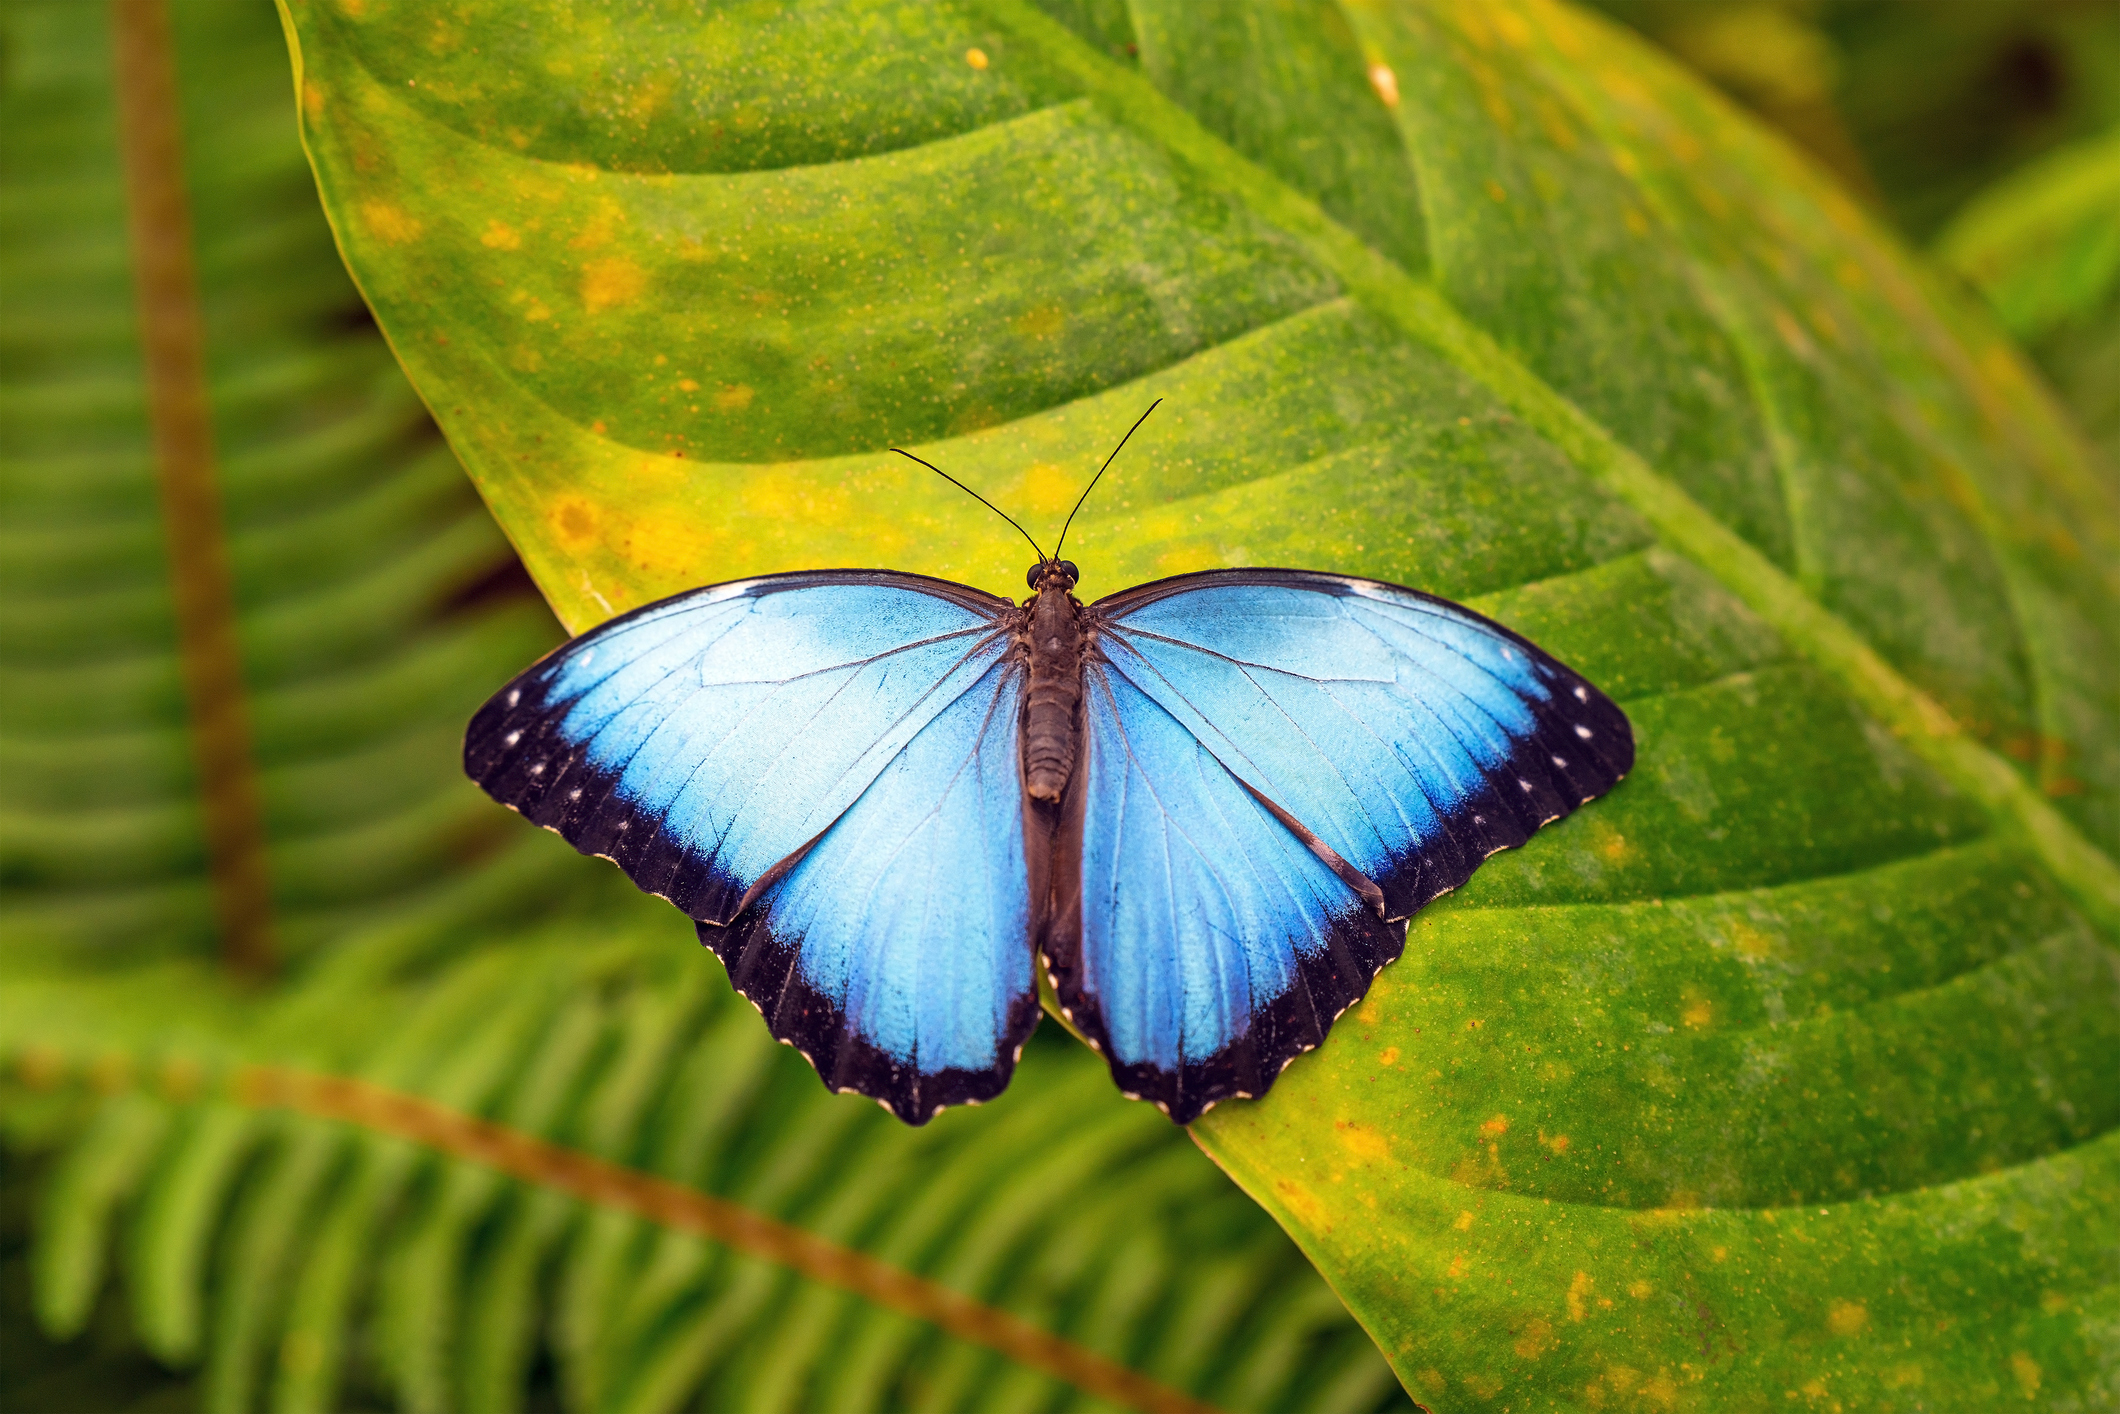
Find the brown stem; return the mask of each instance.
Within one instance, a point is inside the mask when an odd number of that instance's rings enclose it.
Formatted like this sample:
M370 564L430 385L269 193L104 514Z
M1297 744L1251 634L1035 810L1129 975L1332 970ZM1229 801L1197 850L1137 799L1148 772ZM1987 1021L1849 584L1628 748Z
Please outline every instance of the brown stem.
M215 466L169 19L165 0L112 0L117 105L149 408L168 546L181 671L188 703L210 873L226 964L242 973L263 974L274 965L269 886L232 587Z
M608 1209L629 1212L675 1230L694 1233L932 1325L960 1339L983 1346L1105 1401L1151 1414L1216 1414L1214 1407L994 1307L856 1250L717 1197L453 1110L423 1098L356 1080L270 1066L250 1066L235 1075L235 1095L246 1103L262 1107L285 1107L407 1139Z

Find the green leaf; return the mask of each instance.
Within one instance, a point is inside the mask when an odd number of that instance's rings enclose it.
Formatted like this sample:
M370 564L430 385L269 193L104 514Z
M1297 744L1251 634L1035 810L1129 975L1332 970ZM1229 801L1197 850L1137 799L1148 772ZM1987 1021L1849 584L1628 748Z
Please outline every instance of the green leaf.
M470 7L438 26L425 6L288 0L309 148L343 251L401 358L560 616L574 629L685 585L802 565L882 563L1008 590L1023 559L1005 526L882 449L899 440L1043 524L1151 396L1170 402L1077 523L1089 591L1215 564L1290 563L1375 575L1470 599L1581 666L1624 700L1643 748L1636 777L1415 921L1406 957L1262 1103L1225 1105L1195 1127L1197 1140L1302 1243L1419 1397L1441 1407L1785 1408L1788 1399L1931 1407L2110 1397L2120 1119L2120 872L2120 507L2000 337L1784 149L1640 47L1559 6L1091 6L830 4L585 16L556 5Z

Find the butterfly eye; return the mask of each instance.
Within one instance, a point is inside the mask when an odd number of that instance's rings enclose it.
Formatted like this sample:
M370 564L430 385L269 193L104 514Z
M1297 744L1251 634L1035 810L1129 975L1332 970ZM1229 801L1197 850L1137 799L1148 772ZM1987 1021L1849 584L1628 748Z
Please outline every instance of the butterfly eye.
M1041 562L1030 566L1026 576L1028 587L1035 590L1039 587L1039 583L1044 571L1045 565Z
M1073 562L1063 560L1058 563L1058 568L1067 577L1071 584L1079 581L1079 571Z

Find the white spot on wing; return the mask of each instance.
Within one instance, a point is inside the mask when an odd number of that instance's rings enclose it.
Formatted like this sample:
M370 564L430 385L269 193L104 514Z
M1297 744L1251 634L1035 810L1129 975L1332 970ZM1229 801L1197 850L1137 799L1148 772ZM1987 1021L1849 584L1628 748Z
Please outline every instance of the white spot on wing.
M530 765L528 769L528 773L533 776L541 775L545 769L545 763L541 762L535 762Z
M511 748L518 744L522 735L521 729L507 735L504 739L504 745Z
M1556 755L1550 758L1555 766L1565 769L1568 763L1565 759Z
M1586 726L1577 723L1574 729L1580 738L1587 740L1593 736L1592 730Z
M511 689L507 696L506 703L509 708L513 708L518 705L521 695L520 689Z
M1573 690L1573 695L1580 701L1588 703L1588 692L1585 686L1578 684Z

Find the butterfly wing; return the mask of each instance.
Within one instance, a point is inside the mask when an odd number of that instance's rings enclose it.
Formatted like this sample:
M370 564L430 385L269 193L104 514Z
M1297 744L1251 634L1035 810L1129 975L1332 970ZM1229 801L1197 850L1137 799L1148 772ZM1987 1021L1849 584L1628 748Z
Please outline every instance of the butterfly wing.
M965 587L908 575L847 571L774 576L693 591L628 614L577 638L503 688L475 717L466 738L466 771L490 793L584 851L612 858L638 885L682 907L778 1036L802 1049L831 1085L872 1095L917 1124L944 1105L998 1094L1036 1017L1021 795L1015 759L1020 668L1008 655L1014 605Z
M699 933L722 957L737 988L758 1006L775 1034L798 1045L830 1087L877 1097L908 1123L923 1124L947 1106L990 1099L1004 1087L1038 1015L1030 942L1033 927L1018 739L1023 673L1012 661L995 660L976 683L910 740L856 802L728 927L699 923Z
M1211 753L1198 735L1116 666L1092 663L1085 672L1084 743L1052 864L1054 879L1080 883L1057 903L1040 945L1065 1013L1106 1055L1118 1084L1130 1097L1152 1099L1183 1124L1223 1097L1264 1094L1287 1058L1318 1045L1334 1017L1402 947L1403 936L1337 867Z
M1079 838L1083 891L1077 915L1057 913L1044 945L1069 1014L1106 1047L1120 1083L1187 1120L1223 1096L1262 1093L1290 1058L1312 1046L1401 946L1397 922L1468 878L1481 861L1613 786L1633 764L1632 732L1623 713L1586 680L1524 639L1460 606L1395 585L1308 572L1240 570L1179 577L1127 591L1091 607L1099 651L1088 671L1087 762L1066 835ZM1215 820L1183 849L1160 849L1155 838L1198 818ZM1140 910L1159 894L1169 899L1160 925ZM1143 860L1167 859L1162 880Z

